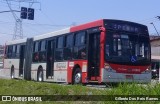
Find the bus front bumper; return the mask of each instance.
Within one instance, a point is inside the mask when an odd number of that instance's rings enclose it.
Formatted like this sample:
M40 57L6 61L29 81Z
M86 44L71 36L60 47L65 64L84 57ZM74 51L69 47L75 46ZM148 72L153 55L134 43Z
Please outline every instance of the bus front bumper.
M119 73L108 71L105 69L103 69L102 72L102 82L112 82L116 83L121 82L128 82L143 83L147 83L151 82L151 73L136 74L131 74L123 73Z

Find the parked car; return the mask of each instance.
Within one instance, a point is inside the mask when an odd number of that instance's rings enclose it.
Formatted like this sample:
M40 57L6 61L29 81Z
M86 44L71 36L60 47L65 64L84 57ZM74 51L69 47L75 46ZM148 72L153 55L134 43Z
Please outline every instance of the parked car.
M0 68L3 68L3 62L0 62Z
M152 62L151 67L152 75L152 79L153 79L159 78L159 74L160 66L159 68L160 64L159 62Z
M159 70L155 69L152 69L152 79L160 78L159 77Z

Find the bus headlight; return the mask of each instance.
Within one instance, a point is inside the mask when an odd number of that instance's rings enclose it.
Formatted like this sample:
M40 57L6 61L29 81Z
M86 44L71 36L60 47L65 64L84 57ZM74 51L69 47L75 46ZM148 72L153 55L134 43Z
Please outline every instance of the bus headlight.
M108 63L104 63L104 68L106 69L110 68L109 64Z
M143 72L141 73L150 73L151 71L151 67L150 66Z
M113 69L112 69L108 63L105 63L104 66L105 69L110 72L117 72Z

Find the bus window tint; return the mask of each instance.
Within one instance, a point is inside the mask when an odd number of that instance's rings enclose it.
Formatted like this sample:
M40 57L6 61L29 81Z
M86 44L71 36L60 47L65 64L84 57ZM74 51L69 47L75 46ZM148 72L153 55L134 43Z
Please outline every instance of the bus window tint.
M39 53L38 52L39 42L37 41L38 42L34 42L34 47L33 51L34 49L33 56L33 62L38 62L39 60Z
M12 52L13 46L8 46L8 50L7 57L10 58L11 58L12 54Z
M63 37L59 37L57 40L57 48L63 48Z
M73 34L69 34L71 35L67 35L66 38L66 47L72 47L73 45Z
M63 43L64 45L63 40L63 36L59 37L57 39L57 47L55 51L55 60L58 61L63 60Z
M75 39L75 46L84 45L86 42L86 36L85 32L80 32L76 34Z
M16 54L16 45L13 46L12 54L12 58L15 58Z
M34 45L34 52L38 52L38 43L40 42L35 42Z
M20 53L19 55L20 51L20 45L17 45L16 53L16 57L19 58L19 57Z
M125 63L129 63L129 62L133 64L134 63L138 64L142 63L147 64L151 61L150 60L149 37L145 37L144 35L137 36L139 35L134 34L130 34L118 32L111 32L111 31L107 33L105 49L106 57L107 60L113 62ZM133 60L134 57L134 62Z
M39 58L39 62L43 62L46 61L46 40L42 40L44 41L40 41L40 45Z
M65 47L63 53L64 51L64 60L71 60L72 58L72 54L73 40L73 34L68 34L70 35L66 35L65 38Z
M76 34L75 37L75 46L73 50L73 55L74 59L86 59L86 33L84 32L80 32Z
M46 41L44 40L42 41L41 42L41 47L40 51L45 51L46 49Z

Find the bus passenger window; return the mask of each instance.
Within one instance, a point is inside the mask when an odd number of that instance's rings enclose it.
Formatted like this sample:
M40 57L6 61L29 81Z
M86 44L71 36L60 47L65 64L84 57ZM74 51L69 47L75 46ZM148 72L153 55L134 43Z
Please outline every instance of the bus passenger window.
M17 45L16 54L16 58L19 58L20 52L20 45Z
M86 42L86 36L85 32L80 32L76 34L75 39L75 46L84 45Z
M33 55L33 60L32 58L33 62L38 62L39 60L39 51L38 53L39 49L38 50L39 46L39 42L37 41L38 42L34 42Z
M75 35L75 46L73 50L73 53L74 59L86 59L87 55L86 54L86 33L83 31L84 32L80 32Z
M45 62L46 60L46 40L42 40L41 42L40 40L40 45L39 58L40 63L41 62Z
M8 58L11 58L12 54L12 52L13 46L8 46L8 50L7 55Z
M16 54L16 45L13 46L12 54L12 58L15 58Z
M63 44L64 46L63 36L59 37L57 39L57 47L55 51L55 59L56 61L60 61L63 60Z
M69 34L71 35L67 35L66 38L66 47L72 47L73 45L73 34Z
M38 53L34 53L33 56L33 62L38 62L39 60L39 54Z
M41 42L41 47L40 51L45 51L46 49L46 41L44 40L42 41Z
M57 41L57 48L63 48L63 37L62 36L58 38Z
M75 35L72 34L70 34L66 36L65 39L66 40L65 43L65 47L63 51L64 56L64 60L71 60L72 59L72 55L73 41L73 36Z
M35 42L34 45L34 52L38 52L38 43L40 42Z

